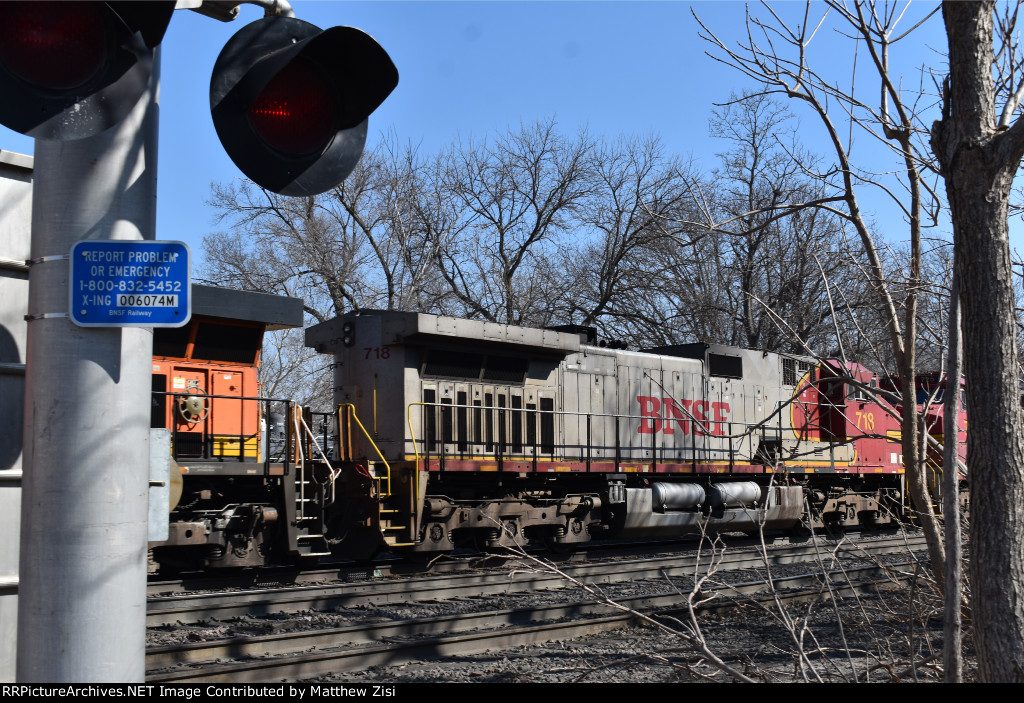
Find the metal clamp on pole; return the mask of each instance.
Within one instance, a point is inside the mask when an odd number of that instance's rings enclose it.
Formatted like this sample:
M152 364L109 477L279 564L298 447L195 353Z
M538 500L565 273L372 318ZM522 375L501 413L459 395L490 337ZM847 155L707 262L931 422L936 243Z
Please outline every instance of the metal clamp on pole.
M46 313L26 314L23 319L28 322L42 319L65 318L69 318L69 312L55 312L53 313Z
M56 254L32 258L25 262L26 270L38 264L60 261L70 261L70 254ZM69 318L69 312L48 312L46 313L37 313L24 315L23 319L27 322L43 319L64 318Z
M30 267L40 263L46 263L54 261L66 261L70 259L70 254L58 254L56 255L51 255L33 258L26 261L26 265Z

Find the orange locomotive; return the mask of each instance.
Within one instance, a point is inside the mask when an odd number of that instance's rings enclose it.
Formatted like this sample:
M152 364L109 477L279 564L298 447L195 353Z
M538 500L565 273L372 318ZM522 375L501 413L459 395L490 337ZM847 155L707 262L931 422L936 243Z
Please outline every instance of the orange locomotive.
M193 313L190 323L182 328L157 328L154 332L151 426L171 431L172 473L171 515L168 541L152 544L155 559L169 568L251 566L265 563L276 545L270 535L280 513L280 503L293 462L285 447L270 444L268 426L288 416L294 405L286 400L260 398L258 375L264 331L302 326L302 300L193 285Z

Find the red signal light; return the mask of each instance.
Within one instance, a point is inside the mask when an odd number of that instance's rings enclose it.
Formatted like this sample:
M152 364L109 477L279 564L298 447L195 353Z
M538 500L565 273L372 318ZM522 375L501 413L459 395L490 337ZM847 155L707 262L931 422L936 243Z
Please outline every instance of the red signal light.
M100 2L21 1L0 3L0 125L36 139L69 141L95 136L122 121L150 87L155 46L159 46L177 4L172 0Z
M329 83L319 68L306 62L297 61L288 64L270 80L254 101L249 111L249 121L256 133L272 148L286 155L303 156L321 151L335 132L335 116Z
M14 76L34 86L55 91L70 90L84 85L101 71L107 60L107 47L111 42L101 5L83 2L1 2L0 7L0 63Z
M260 187L281 195L303 197L322 193L340 184L356 165L365 145L369 117L398 84L398 72L386 51L366 33L351 27L334 27L324 30L294 17L265 17L241 28L225 45L215 63L210 84L210 104L214 125L225 150L241 171Z

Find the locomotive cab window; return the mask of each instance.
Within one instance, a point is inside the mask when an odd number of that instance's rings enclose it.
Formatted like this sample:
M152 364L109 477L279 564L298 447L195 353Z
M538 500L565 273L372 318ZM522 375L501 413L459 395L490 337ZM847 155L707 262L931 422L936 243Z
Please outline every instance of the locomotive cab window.
M818 385L818 390L822 397L827 397L833 402L841 402L846 396L846 384L843 380L829 378L828 380L823 379Z
M742 357L732 356L712 353L708 355L708 362L709 374L712 376L737 379L743 379Z
M192 359L250 364L254 363L262 342L262 330L258 327L250 327L200 322L197 329L192 354Z
M255 364L262 344L263 327L235 324L221 324L216 322L201 320L194 320L182 328L155 328L153 340L153 356L182 359L191 359L215 362L237 363L250 365Z
M177 328L155 328L153 338L153 355L160 357L177 358L186 359L188 347L194 327L194 323Z

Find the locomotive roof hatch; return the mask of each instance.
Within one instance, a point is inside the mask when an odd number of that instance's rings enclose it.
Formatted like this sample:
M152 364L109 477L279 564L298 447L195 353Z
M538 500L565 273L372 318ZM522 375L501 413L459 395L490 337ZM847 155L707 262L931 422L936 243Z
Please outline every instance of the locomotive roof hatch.
M707 362L709 375L718 377L740 379L744 377L742 352L747 351L738 348L721 345L700 342L686 344L662 346L642 350L649 353L685 358L695 359Z
M306 329L306 344L322 354L340 350L347 325L355 324L357 329L362 319L375 318L381 326L381 339L383 343L395 345L412 344L431 344L464 345L471 342L475 347L511 347L527 351L533 356L563 357L580 350L580 335L548 329L538 329L474 320L412 312L365 310L356 313L349 313Z

